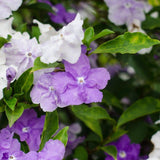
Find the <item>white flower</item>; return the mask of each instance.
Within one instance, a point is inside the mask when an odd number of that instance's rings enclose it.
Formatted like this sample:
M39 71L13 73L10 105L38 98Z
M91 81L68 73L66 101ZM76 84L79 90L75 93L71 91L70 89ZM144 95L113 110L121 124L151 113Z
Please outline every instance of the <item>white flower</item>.
M158 148L160 153L160 131L159 131L157 132L152 136L151 141L154 145L154 148Z
M0 20L0 37L8 38L6 37L9 35L11 35L16 32L12 29L12 24L13 18L9 18L11 19L4 20Z
M40 41L42 48L42 52L41 61L48 64L51 63L53 63L57 61L61 61L63 59L73 64L77 62L80 56L81 52L81 46L84 35L84 33L82 27L83 22L81 19L79 14L77 14L77 15L73 21L67 25L65 26L60 30L56 32L53 28L49 28L52 26L44 26L38 23L40 30L42 34L40 37ZM45 31L46 29L46 33Z
M9 17L12 13L12 11L16 11L20 6L22 4L22 0L0 0L0 20L2 20Z

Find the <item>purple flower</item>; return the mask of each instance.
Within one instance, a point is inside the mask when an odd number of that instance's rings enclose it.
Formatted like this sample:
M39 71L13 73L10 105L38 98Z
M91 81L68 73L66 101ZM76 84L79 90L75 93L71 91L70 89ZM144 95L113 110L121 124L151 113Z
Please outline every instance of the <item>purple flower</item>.
M27 160L62 160L64 156L65 150L64 144L61 141L57 140L53 140L51 139L47 142L46 143L43 149L41 150L43 151L38 152L38 153L34 151L31 151L25 155L24 159Z
M110 78L110 76L108 72L105 68L99 68L91 69L90 67L89 60L85 54L81 54L81 55L77 63L73 64L71 64L65 61L64 63L66 72L62 72L56 73L54 77L55 81L54 86L55 84L55 89L56 89L60 96L61 101L59 105L60 107L64 107L70 105L78 105L84 103L101 102L103 96L101 92L98 90L104 89L107 84L107 83Z
M55 14L51 13L48 13L52 21L59 24L67 24L74 20L76 15L77 14L73 13L67 12L63 5L61 4L60 3L55 5L56 6L52 5L53 4L49 1L51 0L38 0L38 2L46 3L47 4L51 6L55 12Z
M115 142L114 142L109 145L113 145L116 146L118 152L117 156L117 160L139 160L140 146L139 144L131 144L129 137L127 135L123 135L122 137ZM107 160L114 160L110 155L106 154L108 156L104 159Z
M58 96L56 91L54 87L54 77L55 73L46 73L42 75L34 86L30 94L31 98L33 102L33 103L38 104L40 103L40 107L46 112L47 111L51 112L57 108L57 106Z
M86 55L85 54L81 54L81 56L76 64L71 64L65 61L64 63L66 72L56 72L44 74L42 75L36 84L33 88L30 95L32 99L33 103L39 104L40 102L40 106L44 111L48 111L50 112L54 110L59 106L60 107L64 107L70 105L78 105L84 103L101 102L103 96L101 92L98 90L104 89L107 84L107 83L110 78L110 76L108 72L105 68L101 68L91 69L90 66L89 61Z
M4 46L3 50L6 55L6 65L12 65L17 67L17 73L16 78L18 78L24 71L33 66L34 60L39 56L41 56L41 50L39 45L36 39L35 38L31 39L29 39L29 35L28 34L24 34L22 35L19 33L18 33L14 35L11 40L8 44Z
M7 128L5 128L1 130L0 133L0 159L3 160L10 160L12 158L14 160L14 159L23 160L24 153L21 151L20 150L20 144L17 139L13 139L13 132Z
M46 160L52 160L50 159L57 160L62 160L64 156L65 150L64 144L60 141L58 140L54 140L50 139L45 145L42 151L39 152L39 159Z
M141 2L134 0L104 0L109 8L109 18L111 21L117 25L130 24L136 19L141 20L139 21L143 21L145 20L145 16L144 11L148 11L151 7L147 4L143 2Z
M55 16L53 13L49 13L51 20L56 23L63 24L67 24L74 20L76 15L75 13L71 13L66 11L66 10L62 4L58 4L54 6L53 7L54 11L55 9Z
M25 110L21 117L18 119L11 129L17 134L20 136L20 140L22 141L26 141L29 146L30 150L36 151L40 148L39 147L41 141L40 140L40 136L42 132L44 123L44 116L41 116L41 118L37 118L37 116L36 112L32 109L28 109L26 110Z

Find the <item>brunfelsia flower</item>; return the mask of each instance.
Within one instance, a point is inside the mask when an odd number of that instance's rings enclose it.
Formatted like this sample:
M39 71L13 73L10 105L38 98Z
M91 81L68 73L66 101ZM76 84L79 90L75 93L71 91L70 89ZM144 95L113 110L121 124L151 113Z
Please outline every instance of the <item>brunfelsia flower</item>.
M126 135L123 136L115 142L111 143L110 144L110 145L114 145L117 149L118 153L117 154L117 160L138 160L139 158L140 149L140 145L138 144L131 144L129 137ZM108 156L104 159L107 160L114 160L110 155L106 154Z
M13 134L15 134L8 129L9 128L5 128L1 130L0 133L0 159L3 160L14 160L18 159L19 160L23 160L24 153L20 150L20 144L17 139L13 139Z
M52 7L55 12L55 14L51 13L49 13L51 20L56 23L61 24L67 24L74 20L74 19L76 15L75 13L71 13L66 11L66 10L62 4L55 4L57 5L53 6Z
M153 143L154 147L153 151L149 154L149 159L146 160L159 160L160 158L160 131L157 131L151 138L151 142Z
M5 44L3 48L3 52L5 53L6 57L6 65L12 65L17 67L17 72L16 79L26 70L33 66L34 61L37 57L41 56L41 50L39 45L36 39L35 38L31 39L29 39L29 35L26 33L25 32L22 36L21 34L17 32L12 38L10 42Z
M3 97L3 90L6 86L7 88L7 81L6 72L8 68L9 67L5 65L6 59L5 55L2 51L1 49L0 51L0 99L4 98Z
M7 18L12 14L12 11L16 11L21 5L22 4L22 0L0 0L0 20Z
M65 150L64 144L61 141L57 140L53 140L51 139L47 142L46 143L43 149L41 150L43 151L38 152L38 153L34 151L32 151L26 154L24 158L26 160L62 160L64 156Z
M34 86L30 94L31 98L33 103L38 104L40 103L40 107L46 112L46 111L51 112L57 108L58 95L55 89L54 88L54 77L55 73L51 72L53 73L46 73L41 76L40 77L36 84Z
M84 54L81 54L81 55L77 63L73 64L69 63L66 60L64 63L66 72L59 72L55 74L54 78L55 82L54 83L55 89L59 94L60 99L60 103L58 104L60 107L64 107L70 105L78 105L84 103L88 104L94 102L101 102L103 95L99 90L103 89L106 87L107 83L110 78L110 76L108 72L105 68L97 68L91 69L90 66L88 57Z
M51 27L38 23L42 35L41 35L39 40L41 45L42 51L41 61L48 64L51 63L53 63L57 61L65 60L71 63L76 63L78 60L80 56L81 52L81 48L82 40L84 36L84 33L82 27L83 22L81 19L79 14L78 13L74 20L57 32ZM45 31L46 29L46 33Z
M139 21L143 21L145 20L145 16L144 12L146 12L152 8L147 4L147 3L139 1L133 0L104 0L107 5L109 8L109 17L110 21L116 24L117 25L129 24L133 22L134 19L138 19Z
M0 36L6 38L7 38L8 35L11 35L15 33L15 32L12 28L12 23L13 19L11 16L11 18L3 20L0 20Z
M32 109L28 109L26 110L25 110L21 117L18 119L12 127L11 130L13 131L20 136L20 140L22 141L26 141L29 146L30 150L34 151L38 151L41 140L40 142L40 136L42 132L44 123L44 116L42 116L39 118L37 118L37 116L36 112Z

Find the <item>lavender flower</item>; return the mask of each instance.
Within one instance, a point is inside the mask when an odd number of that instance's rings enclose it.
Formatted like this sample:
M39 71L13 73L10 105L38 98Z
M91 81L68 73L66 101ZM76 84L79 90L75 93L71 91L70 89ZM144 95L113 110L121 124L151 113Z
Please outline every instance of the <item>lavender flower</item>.
M70 105L78 105L84 103L101 102L103 96L101 92L98 90L104 89L107 84L107 83L110 78L110 76L108 72L105 68L99 68L91 69L90 66L89 61L86 55L85 54L81 54L81 56L76 64L71 64L65 61L64 63L66 72L62 72L56 73L55 77L54 75L55 81L55 89L59 92L60 96L61 103L59 105L60 107L64 107Z
M65 150L64 144L61 141L57 140L53 140L51 139L47 142L46 143L42 151L38 152L38 153L34 151L32 151L26 154L27 155L23 158L26 160L52 160L50 159L55 160L62 160L64 156Z
M57 106L58 96L56 91L54 87L54 77L55 73L46 73L42 75L37 82L33 88L30 94L31 98L33 102L33 103L38 104L40 103L40 107L46 112L46 111L51 112L57 108Z
M22 4L22 0L0 0L0 20L7 18L12 14L12 11L16 11L20 6Z
M41 116L41 118L37 118L37 116L36 112L32 109L28 109L26 110L25 110L21 117L17 120L11 129L17 134L20 136L20 140L22 141L26 141L29 146L30 150L36 151L40 148L39 147L41 141L40 140L40 136L42 132L44 123L44 116Z
M23 160L24 153L21 151L20 150L20 144L17 139L13 139L13 132L12 132L7 128L5 128L1 130L0 133L0 159L3 160L9 160L13 159L14 160L14 159Z
M144 21L145 20L145 16L144 12L149 10L151 7L147 4L145 2L141 2L134 0L104 0L107 5L109 8L109 17L110 21L111 21L117 25L130 24L132 23L134 19L136 19L140 21Z
M123 136L115 142L111 143L111 145L115 145L117 149L118 153L117 158L117 160L138 160L139 158L140 149L140 145L138 144L131 144L130 141L129 137L126 135ZM107 160L114 160L110 155L106 154L108 156L104 159Z
M11 42L5 45L3 50L6 55L6 65L13 65L17 67L17 71L16 80L24 71L33 66L34 60L37 58L35 57L41 56L41 50L39 45L36 39L35 38L31 39L29 39L29 35L27 34L25 34L21 35L20 33L16 33L11 40Z

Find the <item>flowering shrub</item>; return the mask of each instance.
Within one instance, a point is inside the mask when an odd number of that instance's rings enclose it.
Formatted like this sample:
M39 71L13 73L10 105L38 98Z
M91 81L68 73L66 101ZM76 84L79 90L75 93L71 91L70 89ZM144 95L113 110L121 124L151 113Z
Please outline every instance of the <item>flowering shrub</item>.
M58 1L50 0L0 0L0 160L91 160L160 160L160 114L160 77L160 56L159 52L160 38L160 26L159 22L160 6L160 2L156 0L104 0L68 1L62 0Z

